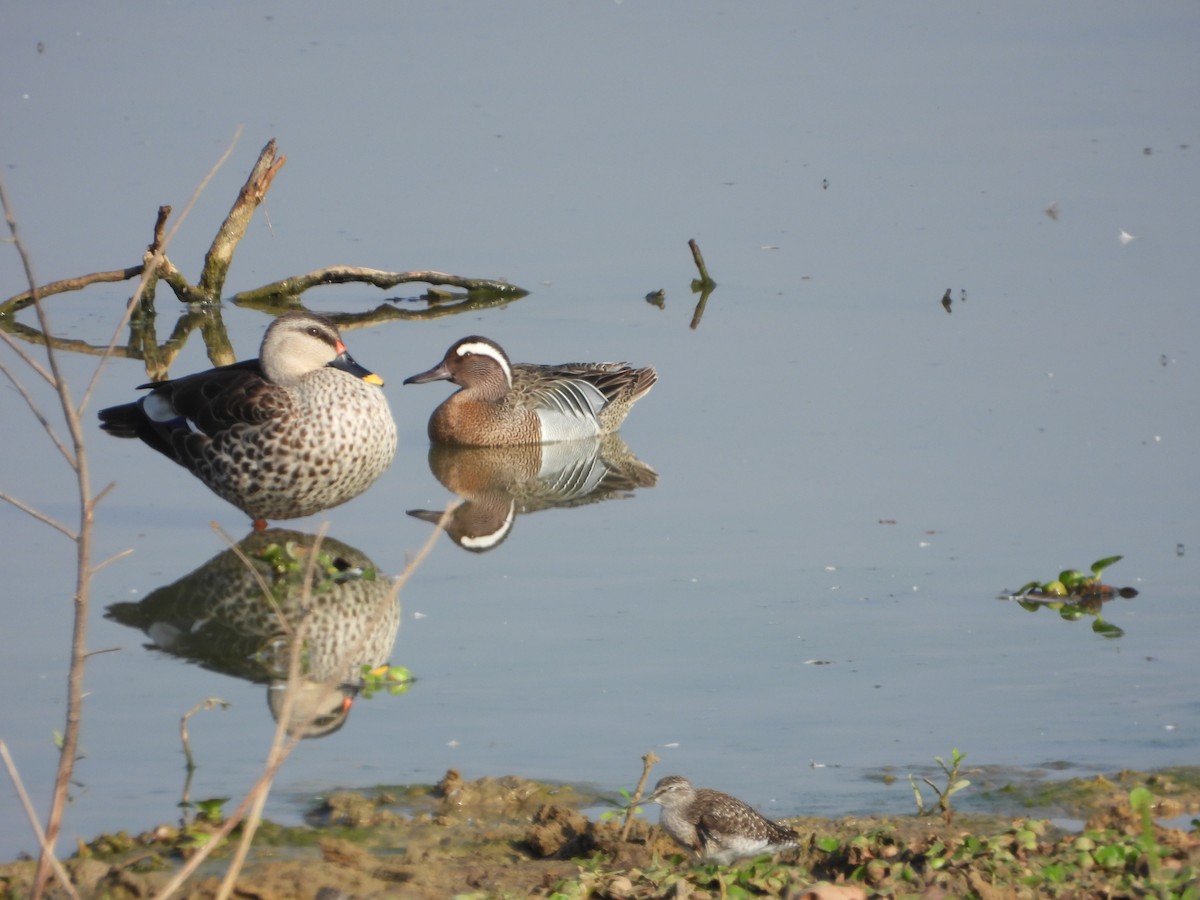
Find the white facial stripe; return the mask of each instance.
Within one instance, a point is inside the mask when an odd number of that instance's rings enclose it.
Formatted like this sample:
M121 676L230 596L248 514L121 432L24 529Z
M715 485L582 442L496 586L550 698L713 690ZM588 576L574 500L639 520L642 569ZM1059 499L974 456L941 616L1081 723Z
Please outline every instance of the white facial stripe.
M460 345L456 352L460 357L470 354L482 355L490 357L498 363L504 372L508 384L512 386L512 372L509 364L503 355L491 344L480 342L469 342Z
M460 542L463 547L470 550L485 551L497 545L505 539L512 527L515 516L515 504L512 504L504 521L493 533L471 537L463 537Z

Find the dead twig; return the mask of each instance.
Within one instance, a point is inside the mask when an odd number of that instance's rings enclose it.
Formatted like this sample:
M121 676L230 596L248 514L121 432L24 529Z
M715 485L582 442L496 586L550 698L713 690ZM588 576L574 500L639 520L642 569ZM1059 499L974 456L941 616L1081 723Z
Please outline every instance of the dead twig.
M191 752L187 724L188 719L197 713L203 711L209 711L219 706L223 710L228 709L231 703L217 698L207 698L196 705L181 717L180 727L182 744L184 750L187 768L189 773L195 770L196 766ZM186 788L183 801L188 801Z
M126 268L94 273L52 282L36 288L37 297L44 298L62 293L81 290L93 284L126 281L141 276L144 266L138 265ZM9 298L0 305L0 317L6 317L33 304L35 291L30 289Z
M206 256L202 273L196 287L198 298L206 302L218 302L236 247L244 235L254 212L265 197L274 178L286 161L286 156L277 156L275 139L271 139L263 148L257 161L215 237ZM232 145L221 162L232 152Z
M0 739L0 758L2 758L29 822L37 838L43 854L48 858L55 875L63 889L72 897L78 899L78 895L66 872L50 847L35 810L4 741Z
M699 272L700 278L693 282L693 290L696 290L697 280L701 286L710 286L715 287L716 283L712 279L709 274L697 242L692 238L689 243L693 258Z
M207 698L196 705L181 717L180 728L181 738L186 760L186 776L180 804L182 811L181 826L187 828L187 811L190 806L190 786L197 767L192 754L187 726L187 722L190 717L201 711L209 711L219 706L223 710L229 709L230 703L218 698Z
M632 823L632 819L635 808L640 800L651 770L661 759L651 750L642 757L643 765L643 771L626 811L621 833L621 840L626 842Z
M700 277L691 281L691 291L700 294L690 325L690 330L695 330L700 323L709 297L717 285L709 274L697 242L693 239L688 242Z

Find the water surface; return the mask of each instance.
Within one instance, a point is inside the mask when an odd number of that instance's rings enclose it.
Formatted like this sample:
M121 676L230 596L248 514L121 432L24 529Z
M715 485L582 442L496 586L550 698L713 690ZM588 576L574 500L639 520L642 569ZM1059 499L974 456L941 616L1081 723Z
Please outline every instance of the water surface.
M392 658L420 679L406 695L359 699L341 730L303 743L280 776L267 814L293 821L313 795L337 787L507 774L632 787L648 749L664 758L660 768L739 795L775 816L912 809L906 775L959 746L973 763L1070 773L1190 763L1197 759L1196 637L1197 254L1196 10L1186 4L896 8L831 4L377 5L346 12L319 3L104 11L82 3L10 10L0 43L3 177L42 281L138 263L160 203L179 209L241 124L243 137L170 246L170 257L191 276L261 145L274 136L289 159L236 256L227 292L335 263L508 278L533 293L501 310L347 332L354 357L382 374L402 434L395 464L373 488L351 504L287 526L330 535L395 574L430 534L407 510L442 508L454 495L431 473L423 424L448 386L400 386L466 333L486 333L522 362L622 359L658 367L661 383L633 410L621 437L658 480L628 497L522 514L493 551L467 552L444 536L406 588ZM95 430L88 450L96 483L117 482L97 517L98 555L135 550L95 578L90 659L83 750L63 839L176 819L184 777L178 719L206 696L232 703L191 721L195 797L226 796L253 783L274 727L263 685L147 648L151 638L103 614L183 578L225 549L209 522L241 539L249 523L179 468ZM53 773L52 730L62 728L71 601L70 544L6 505L0 519L9 553L2 732L36 801L45 808ZM1103 609L1122 637L994 599L999 593L1115 553L1126 557L1106 574L1141 594ZM12 390L0 394L9 467L0 488L70 521L75 494L66 469ZM130 288L115 284L52 300L48 309L60 335L97 342L108 337ZM310 309L349 313L420 293L344 286L311 292ZM121 360L104 371L92 409L129 399L145 370ZM239 356L254 355L267 317L227 306L223 314ZM718 285L694 330L690 238L698 240ZM0 821L0 855L35 848L28 828L13 814ZM5 297L24 288L12 249L0 254ZM171 370L179 375L210 364L193 338ZM64 370L81 392L93 360L68 354ZM176 311L160 291L159 334L170 332ZM663 309L643 298L664 288Z

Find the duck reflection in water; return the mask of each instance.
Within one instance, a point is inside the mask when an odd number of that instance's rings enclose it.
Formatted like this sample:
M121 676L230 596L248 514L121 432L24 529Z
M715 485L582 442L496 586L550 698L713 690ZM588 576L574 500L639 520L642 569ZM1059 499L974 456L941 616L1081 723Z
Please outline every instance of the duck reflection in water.
M451 539L462 548L475 553L492 550L508 537L518 514L553 508L567 508L632 496L635 489L654 487L659 475L651 468L637 459L619 435L608 435L604 437L547 444L533 444L499 447L470 447L441 444L431 445L428 459L431 471L440 483L464 500L452 510L445 528ZM437 524L443 511L409 509L408 515Z
M378 574L372 561L359 551L327 536L320 541L309 592L304 583L317 536L274 527L250 535L233 548L226 550L184 577L155 591L139 602L112 604L105 613L108 618L145 632L152 642L146 646L184 659L216 672L267 685L267 704L277 722L289 693L293 700L288 731L306 738L323 737L341 728L363 683L363 666L374 667L388 660L400 626L399 598L392 596L393 579ZM294 638L304 622L304 641L298 682L289 686L288 670Z

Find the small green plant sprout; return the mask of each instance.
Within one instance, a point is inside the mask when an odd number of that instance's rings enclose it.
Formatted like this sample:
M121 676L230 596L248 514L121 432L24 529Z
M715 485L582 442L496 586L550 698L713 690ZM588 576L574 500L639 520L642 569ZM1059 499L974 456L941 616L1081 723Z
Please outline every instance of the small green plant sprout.
M633 796L626 788L619 789L620 801L612 798L602 798L605 803L614 807L602 813L599 818L600 822L616 821L628 812L632 806ZM642 807L638 805L632 809L632 814L637 815L643 812Z
M971 785L969 780L959 778L959 770L966 755L953 748L949 764L940 756L935 756L935 760L947 777L946 788L939 788L929 777L921 777L923 781L934 791L938 798L937 809L949 823L954 814L950 804L950 796ZM909 780L913 788L919 816L933 815L935 811L933 808L926 809L921 791L914 777L910 773Z
M409 669L404 666L395 666L386 663L376 666L365 665L361 666L362 682L360 693L364 698L369 699L381 690L393 695L405 694L416 680Z
M221 824L224 818L222 812L223 805L228 802L229 797L217 797L204 800L193 801L193 805L196 810L198 819L216 825Z
M1161 869L1161 858L1164 854L1164 848L1160 847L1155 833L1152 812L1154 798L1150 791L1143 787L1137 787L1130 791L1129 800L1132 809L1140 818L1141 834L1135 841L1142 853L1151 881L1159 880Z

